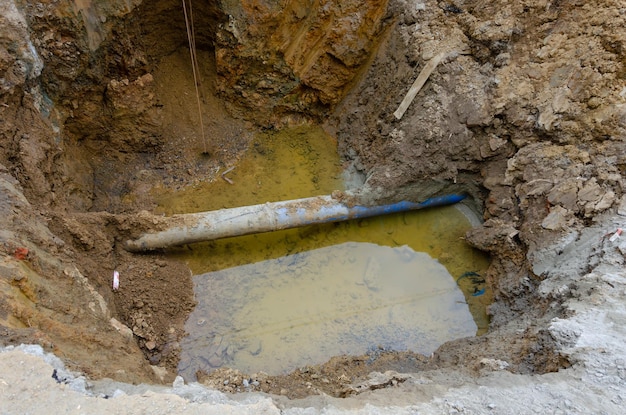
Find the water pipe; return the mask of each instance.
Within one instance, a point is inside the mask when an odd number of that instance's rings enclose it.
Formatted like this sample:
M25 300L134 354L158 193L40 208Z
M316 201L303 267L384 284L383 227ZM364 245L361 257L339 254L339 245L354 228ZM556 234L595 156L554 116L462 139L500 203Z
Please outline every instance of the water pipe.
M198 213L174 215L167 219L166 229L155 233L147 233L135 240L126 240L125 249L131 252L140 252L229 237L300 227L308 225L335 222L453 204L462 200L467 196L458 194L430 198L420 203L404 201L392 204L376 206L348 206L328 195L225 209Z

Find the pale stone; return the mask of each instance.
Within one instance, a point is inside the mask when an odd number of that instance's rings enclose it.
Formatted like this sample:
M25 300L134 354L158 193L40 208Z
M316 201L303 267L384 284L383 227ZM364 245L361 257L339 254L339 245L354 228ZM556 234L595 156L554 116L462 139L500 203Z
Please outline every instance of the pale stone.
M602 195L602 189L594 177L585 183L583 187L578 193L578 200L585 202L595 202L599 200Z
M177 375L172 385L172 387L176 389L177 388L183 387L185 384L183 377Z
M489 144L491 151L495 151L503 146L507 143L507 140L500 138L496 136L494 136L489 139Z
M570 215L570 212L566 209L560 206L554 206L550 212L542 222L541 226L545 229L552 230L559 230L567 228L567 219Z
M109 321L111 325L112 326L124 337L130 340L134 339L133 338L133 333L131 329L125 325L114 318L111 318Z
M604 194L600 200L595 206L595 210L596 212L600 212L605 210L611 207L615 201L616 197L614 192L609 190L605 193Z
M576 179L568 179L558 184L552 189L548 195L548 201L554 205L560 205L570 210L577 210L577 206L578 184Z
M550 107L540 113L537 121L538 125L547 131L551 131L554 124L558 118L554 113Z

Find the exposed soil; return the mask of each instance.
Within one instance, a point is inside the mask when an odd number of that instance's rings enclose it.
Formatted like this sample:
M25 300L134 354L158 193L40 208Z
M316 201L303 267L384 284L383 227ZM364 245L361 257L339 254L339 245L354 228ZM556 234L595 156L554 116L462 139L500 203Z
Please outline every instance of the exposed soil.
M201 103L197 103L184 22L178 2L166 0L73 2L25 0L0 4L0 277L0 344L35 343L58 355L69 368L95 379L106 378L133 383L173 382L185 319L194 305L189 268L158 253L136 255L124 251L122 241L159 226L158 217L148 215L161 188L181 189L198 181L214 180L246 152L255 131L303 123L319 123L335 136L347 167L365 182L357 201L417 200L451 191L467 191L486 221L466 235L470 244L493 255L487 279L495 294L489 333L445 344L432 356L374 350L364 357L338 357L323 365L303 368L283 377L240 373L226 369L197 376L202 383L224 391L262 391L299 399L316 393L343 397L404 382L403 374L454 368L468 377L479 377L488 368L503 361L511 374L542 374L572 367L563 335L555 334L550 323L573 316L566 303L582 294L547 264L567 250L551 246L566 238L578 241L584 230L611 215L626 213L626 10L619 0L490 2L380 1L356 2L320 1L310 5L256 1L195 3ZM448 53L400 120L392 114L425 64L441 51ZM602 246L587 255L570 274L582 277L601 263L608 249ZM373 372L395 371L376 384L368 375ZM110 288L114 270L121 274L120 290ZM539 288L559 282L564 295ZM198 104L203 112L204 137L199 125Z

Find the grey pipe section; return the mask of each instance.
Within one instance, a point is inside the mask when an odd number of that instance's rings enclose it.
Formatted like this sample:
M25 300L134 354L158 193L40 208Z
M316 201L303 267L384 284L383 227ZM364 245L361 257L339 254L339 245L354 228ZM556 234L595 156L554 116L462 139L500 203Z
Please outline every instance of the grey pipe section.
M131 252L140 252L236 236L273 231L315 224L334 222L431 207L453 204L465 198L465 196L456 194L431 198L421 203L406 202L377 206L348 206L329 196L320 196L294 200L269 203L199 213L175 215L167 219L167 229L154 233L147 233L135 240L126 241L124 248Z

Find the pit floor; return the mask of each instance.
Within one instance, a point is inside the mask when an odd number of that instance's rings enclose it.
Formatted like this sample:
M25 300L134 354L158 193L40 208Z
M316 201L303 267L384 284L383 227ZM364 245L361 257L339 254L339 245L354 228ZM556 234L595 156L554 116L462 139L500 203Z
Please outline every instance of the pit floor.
M167 256L188 264L193 273L197 305L185 327L187 335L181 342L182 350L179 371L189 380L196 380L196 372L209 373L218 368L234 368L246 373L264 372L273 375L283 375L301 367L323 363L335 355L361 355L378 348L388 351L412 351L429 355L445 341L485 333L488 327L486 308L493 296L480 275L488 268L488 257L464 243L463 236L472 225L462 211L453 206L365 219L213 241L173 250ZM194 212L312 196L345 189L334 140L319 127L307 126L258 135L252 142L251 149L232 169L227 166L215 171L216 180L202 182L178 192L159 191L159 212L167 214Z

